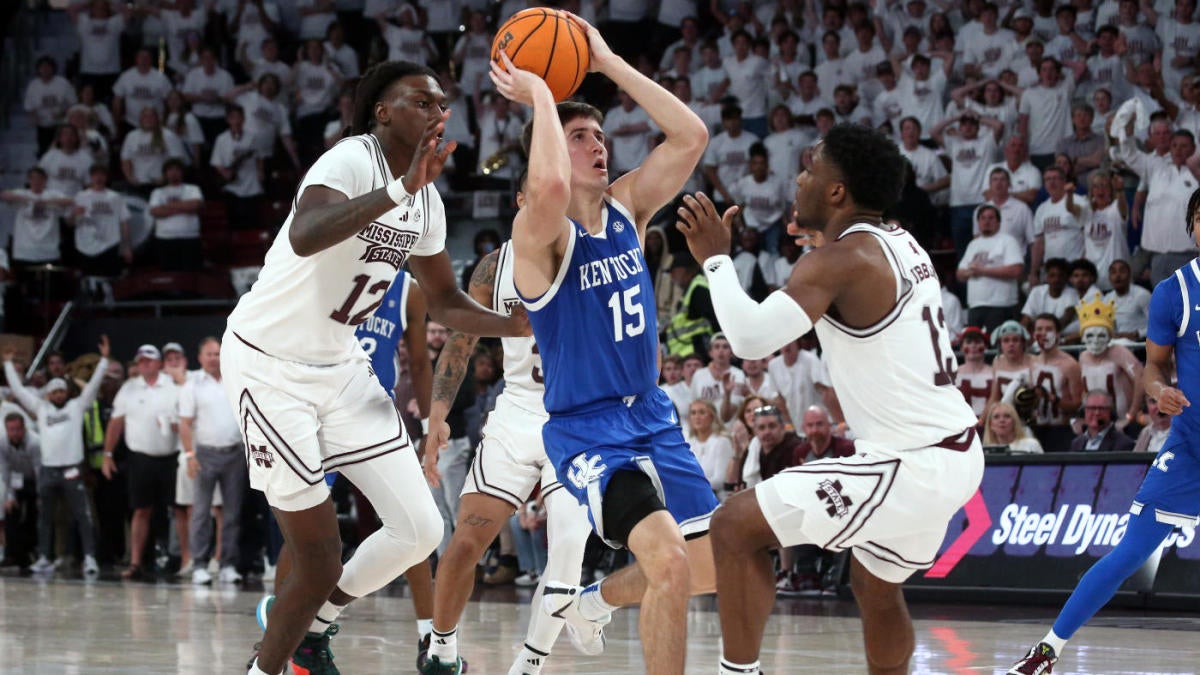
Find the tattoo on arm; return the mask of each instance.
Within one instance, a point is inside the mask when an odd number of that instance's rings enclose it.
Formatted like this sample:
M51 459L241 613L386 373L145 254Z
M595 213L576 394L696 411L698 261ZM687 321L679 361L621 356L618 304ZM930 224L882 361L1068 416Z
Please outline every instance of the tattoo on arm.
M483 517L473 513L466 516L464 520L464 524L474 527L484 527L492 523L492 519Z
M452 403L464 378L479 337L452 330L435 365L432 396L432 400ZM486 306L490 306L497 268L498 252L494 252L484 257L477 265L469 284L469 295Z

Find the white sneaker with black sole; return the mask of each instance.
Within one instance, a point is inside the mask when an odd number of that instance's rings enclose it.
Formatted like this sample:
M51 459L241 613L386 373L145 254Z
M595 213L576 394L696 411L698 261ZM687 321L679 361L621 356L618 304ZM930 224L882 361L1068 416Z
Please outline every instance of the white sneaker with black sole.
M579 601L586 588L555 582L547 582L544 589L543 609L552 616L564 619L569 638L577 650L586 655L593 656L601 654L605 647L604 627L611 621L611 613L597 620L592 620L583 616L579 608Z

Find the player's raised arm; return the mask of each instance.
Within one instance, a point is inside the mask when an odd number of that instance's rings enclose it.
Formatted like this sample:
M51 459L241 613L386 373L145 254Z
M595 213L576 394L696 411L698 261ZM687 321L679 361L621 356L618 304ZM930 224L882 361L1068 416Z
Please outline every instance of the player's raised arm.
M351 199L342 191L325 185L309 185L301 195L289 231L289 240L295 253L307 257L337 244L357 234L370 223L392 209L409 207L412 203L410 197L437 178L449 156L457 146L453 140L439 151L436 146L443 133L450 111L446 110L439 115L430 115L406 173L387 186Z
M513 248L519 264L513 269L516 287L526 296L538 296L548 289L556 276L568 229L564 226L571 195L571 163L567 143L553 96L545 82L535 74L516 68L505 53L501 52L502 63L493 62L490 75L499 92L510 100L533 107L532 135L529 148L528 173L523 189L524 203L513 221Z
M846 268L849 263L842 252L824 248L815 249L798 260L785 288L771 294L761 304L750 298L742 288L729 255L732 223L738 207L729 207L721 217L710 199L703 193L684 196L684 206L679 208L677 227L687 237L688 245L696 259L700 261L709 283L718 320L735 354L743 358L766 358L800 335L806 334L832 303L848 272Z
M665 141L652 151L641 166L615 181L612 186L613 196L631 210L641 236L651 216L675 198L697 166L708 144L709 134L704 122L677 97L641 73L610 49L596 28L576 17L586 28L589 43L591 71L602 73L627 92L665 134Z

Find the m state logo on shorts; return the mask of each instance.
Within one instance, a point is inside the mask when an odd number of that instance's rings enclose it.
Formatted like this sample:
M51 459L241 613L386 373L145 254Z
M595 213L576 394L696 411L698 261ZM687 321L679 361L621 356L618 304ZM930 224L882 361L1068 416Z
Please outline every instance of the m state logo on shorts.
M831 481L827 479L821 481L816 492L817 497L824 500L827 505L827 514L831 517L840 519L848 515L848 507L854 505L850 498L844 495L841 483L837 480Z
M265 445L259 446L251 446L250 456L252 461L261 467L269 469L273 466L274 460L273 453L269 451Z

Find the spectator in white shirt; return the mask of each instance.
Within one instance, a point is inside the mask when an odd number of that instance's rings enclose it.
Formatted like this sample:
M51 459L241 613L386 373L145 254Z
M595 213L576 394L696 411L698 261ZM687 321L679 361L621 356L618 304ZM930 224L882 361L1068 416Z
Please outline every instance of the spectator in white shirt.
M1065 170L1053 165L1043 171L1043 181L1049 198L1039 206L1034 215L1034 242L1031 246L1029 284L1033 286L1037 285L1044 259L1057 257L1073 260L1082 255L1084 248L1083 226L1089 216L1090 208L1086 202L1081 205L1075 200L1074 185L1067 183Z
M245 131L245 112L240 106L233 104L228 107L227 117L228 129L218 136L214 145L210 163L217 171L225 183L222 190L225 195L230 224L235 228L254 229L261 225L259 214L262 194L263 162L258 149L256 139Z
M765 299L771 290L768 274L774 270L775 255L763 249L759 232L751 227L743 226L738 233L738 248L732 259L740 284L747 294L758 301Z
M274 38L268 37L261 41L260 56L252 59L248 57L244 45L239 56L244 69L252 81L260 81L263 75L272 74L279 78L280 88L280 94L285 100L285 106L289 106L293 91L293 71L291 66L279 59L279 51L278 44Z
M748 173L733 184L731 192L736 203L740 205L739 213L747 229L756 230L765 249L771 253L777 253L779 239L782 233L785 212L789 210L794 195L793 184L795 176L787 177L770 173L768 152L762 143L754 143L749 147Z
M693 71L699 67L702 61L701 48L701 35L698 20L693 16L686 16L679 24L680 38L666 47L659 65L659 70L665 71L670 69L677 49L684 48L691 54L690 64Z
M246 120L246 132L254 138L261 157L267 162L274 157L276 142L281 143L295 169L300 169L301 165L297 146L293 138L286 101L281 94L281 83L278 77L272 73L264 73L256 83L248 83L234 89L226 99L230 102L235 102L244 109ZM338 128L338 140L344 127L349 125L349 117L347 123Z
M133 514L130 529L130 565L121 575L123 579L137 579L143 576L143 556L150 533L153 510L176 510L176 527L182 540L187 538L187 522L178 520L181 510L175 504L177 460L178 386L162 373L162 357L157 347L148 344L138 347L136 361L137 376L125 382L117 394L105 435L102 472L107 480L119 470L113 459L113 452L122 437L130 451L128 463L122 470L126 472Z
M195 486L189 537L194 564L193 583L206 583L212 579L207 570L207 564L213 553L211 506L214 487L219 487L222 501L219 581L235 582L241 579L235 568L239 555L238 544L243 496L246 490L247 475L242 438L236 416L223 389L220 365L220 340L209 336L201 344L198 353L201 369L183 385L179 395L179 430L189 476L195 480Z
M1131 284L1131 269L1129 263L1123 260L1114 260L1107 272L1109 283L1113 289L1104 296L1104 300L1114 302L1116 306L1116 324L1114 338L1119 338L1136 341L1144 340L1148 323L1148 315L1151 292L1140 286Z
M437 57L436 47L419 23L416 14L416 10L406 3L393 18L398 24L382 16L375 17L384 41L388 47L388 60L399 61L407 61L420 64L433 63Z
M957 269L957 279L967 284L968 325L984 327L988 333L1014 315L1018 298L1018 281L1022 273L1023 256L1015 239L999 232L1000 212L995 207L981 206L977 214L980 236L970 241Z
M740 30L732 35L733 54L723 60L723 67L729 78L728 93L737 97L743 116L742 126L749 132L761 138L767 134L767 95L771 71L769 61L751 52L752 41L749 33Z
M173 87L167 76L153 68L153 55L149 49L144 48L137 51L134 66L121 73L112 90L114 97L113 108L114 116L127 127L135 128L140 124L142 110L152 108L161 115L166 97Z
M39 156L45 153L55 138L59 126L64 122L67 109L77 102L75 90L67 80L57 74L57 64L51 56L42 56L36 63L36 77L30 82L25 91L23 105L24 110L31 115L37 128L37 152Z
M993 118L981 118L973 111L967 111L954 117L946 118L930 131L935 141L944 146L951 160L950 209L950 225L955 249L961 258L972 238L974 210L984 201L984 193L988 186L988 168L995 158L998 143L1004 132L1003 124ZM991 133L980 133L980 125L988 126ZM957 124L957 129L944 133L951 124Z
M203 263L200 235L199 213L203 205L203 196L199 186L183 183L185 165L177 158L166 161L163 169L165 185L154 190L149 198L149 213L154 219L154 246L160 267L165 270L191 271L199 269Z
M618 177L640 166L649 153L652 138L656 132L655 127L646 111L638 105L630 95L623 90L618 90L617 95L619 105L606 112L603 128L605 134L609 140L610 150L608 168L612 177Z
M121 58L120 51L121 35L132 16L133 4L119 3L120 14L114 14L112 4L106 0L93 0L69 5L68 14L75 27L80 43L79 75L82 83L93 85L100 96L108 100L113 91L113 85L120 71Z
M1053 163L1054 153L1060 140L1071 133L1071 103L1074 93L1074 80L1062 78L1060 62L1047 55L1038 65L1039 80L1037 84L1024 91L1019 106L1018 134L1027 139L1031 160L1035 167L1043 169Z
M989 1L983 4L979 17L980 30L968 39L963 35L963 53L964 69L967 75L988 78L995 78L1007 67L1019 48L1012 31L998 26L998 7Z
M1044 263L1044 283L1030 288L1028 297L1021 310L1020 322L1030 331L1036 317L1041 314L1051 314L1056 316L1062 325L1068 325L1075 317L1075 306L1079 301L1079 295L1075 288L1067 284L1071 264L1064 258L1051 258Z
M706 178L719 198L714 200L719 206L732 205L737 201L732 192L732 188L740 178L746 174L750 147L759 141L758 137L742 128L742 112L739 106L731 104L722 108L721 117L723 131L711 139L703 159L703 167Z
M902 74L898 86L903 109L920 121L922 128L927 135L944 117L943 97L947 80L945 67L933 71L929 57L918 53L911 60L911 70L899 67L895 62L893 68ZM923 136L921 140L928 140L931 136Z
M347 44L345 38L345 29L340 22L335 21L328 26L325 35L325 41L323 45L328 59L332 61L345 79L356 78L360 75L359 57L354 48Z
M188 151L191 162L199 162L204 155L204 148L207 144L204 132L199 120L191 111L191 107L178 89L174 89L168 95L166 101L166 114L164 126L178 136Z
M105 277L115 277L133 258L129 227L130 216L124 196L108 188L108 169L101 165L94 165L89 173L89 186L75 196L73 218L68 221L75 229L74 246L79 256L79 266L86 275Z
M460 85L467 96L473 98L477 91L493 90L494 86L487 74L490 68L492 35L487 23L487 18L482 11L471 11L468 30L459 37L451 53L451 60L457 67Z
M703 399L692 401L688 408L686 431L689 445L710 483L711 488L719 497L722 493L728 466L734 452L732 444L724 429L715 407L711 401Z
M931 201L934 205L945 206L948 202L948 189L952 180L940 155L919 142L922 134L921 122L915 117L909 116L902 119L899 124L900 140L899 149L912 165L917 186L929 195Z
M129 189L146 198L152 189L162 182L162 165L168 159L174 157L187 161L188 153L179 137L162 126L160 114L155 108L147 107L142 110L139 128L129 132L122 145L121 154L121 168Z
M1192 134L1184 129L1171 133L1169 162L1157 162L1141 158L1130 134L1113 152L1114 156L1137 174L1143 182L1139 189L1146 192L1141 248L1150 254L1150 284L1155 285L1195 257L1195 243L1178 223L1184 222L1188 201L1200 181L1200 166L1194 157L1196 146Z
M728 341L722 333L716 333L711 339L709 346L710 363L705 367L695 372L690 385L694 400L707 400L717 407L722 421L730 420L745 397L738 393L739 386L745 382L745 376L742 370L732 365L733 353Z
M28 187L0 192L0 201L16 205L16 214L13 226L12 241L13 261L18 264L32 264L56 262L60 259L60 242L59 217L75 203L72 197L48 187L47 172L39 167L32 167L28 173Z
M324 38L327 27L336 20L335 8L337 4L332 0L296 0L295 5L300 17L300 23L298 31L298 36L301 40L318 39Z
M876 39L876 28L870 23L862 23L855 28L856 47L844 59L842 65L844 74L865 98L870 101L879 90L878 82L875 81L879 64L888 62L888 57Z
M1000 231L1016 239L1023 253L1027 252L1034 239L1033 213L1024 202L1011 196L1010 189L1011 180L1008 171L1000 166L990 169L988 180L988 189L984 194L986 199L985 203L997 207L1001 214Z
M47 188L68 195L73 195L83 188L87 181L88 172L95 160L91 152L82 146L78 129L72 125L64 124L59 128L55 144L38 160L38 166L45 170L48 179Z
M854 85L854 81L845 71L845 64L842 55L842 39L836 31L826 31L822 37L821 48L824 57L812 71L816 74L819 91L829 96L838 86L844 84Z
M68 401L68 383L59 377L47 384L45 398L24 385L12 362L16 350L9 346L3 353L4 369L7 381L18 401L35 415L42 447L38 486L40 516L39 525L39 559L33 570L38 571L39 563L48 570L52 568L48 562L54 548L53 528L60 497L66 501L78 531L84 555L83 570L88 579L99 575L99 567L95 558L96 547L95 530L85 482L80 470L84 460L82 436L84 417L97 395L108 364L109 344L107 336L102 335L99 344L100 358L91 377L79 396Z
M797 126L811 134L815 131L815 117L817 112L822 109L830 109L834 106L827 98L820 95L817 73L810 70L800 74L797 79L797 94L788 99L788 107L795 118Z
M1094 171L1088 179L1090 207L1090 217L1085 225L1085 246L1084 257L1091 261L1099 271L1104 269L1105 273L1098 281L1098 285L1103 292L1111 291L1107 273L1114 260L1127 260L1129 256L1126 227L1128 212L1120 178L1105 171Z
M988 167L989 173L997 168L1002 168L1009 173L1011 195L1032 208L1042 186L1042 178L1041 171L1030 162L1025 138L1018 133L1010 136L1004 145L1003 152L1004 157L1003 161Z
M323 150L323 131L334 101L337 90L343 79L326 57L320 40L307 40L302 51L303 59L297 61L293 69L294 94L296 100L295 113L296 117L295 134L299 146L301 159L306 166L311 164Z
M207 142L211 144L226 127L224 98L234 87L233 77L218 65L216 52L213 48L206 46L200 52L200 66L190 71L185 78L181 90L201 125Z
M787 106L781 104L773 108L770 115L770 132L762 142L768 153L769 172L790 182L799 172L801 151L812 144L813 138L811 134L793 125L791 115Z
M699 99L711 104L715 104L721 101L730 85L730 78L724 68L718 47L711 41L705 41L701 48L702 65L692 76L692 86L693 94Z
M674 354L663 357L662 363L662 382L659 386L673 402L680 420L687 419L689 406L692 400L689 383L683 378L683 358Z
M840 411L828 374L820 358L813 350L800 348L804 338L783 345L779 355L769 361L767 371L786 401L789 419L794 420L803 419L804 410L813 405L821 404L832 410L839 411L835 417L840 417Z
M230 31L237 36L237 52L245 54L246 58L253 60L259 58L264 40L275 31L280 20L280 14L277 4L271 0L222 0Z

